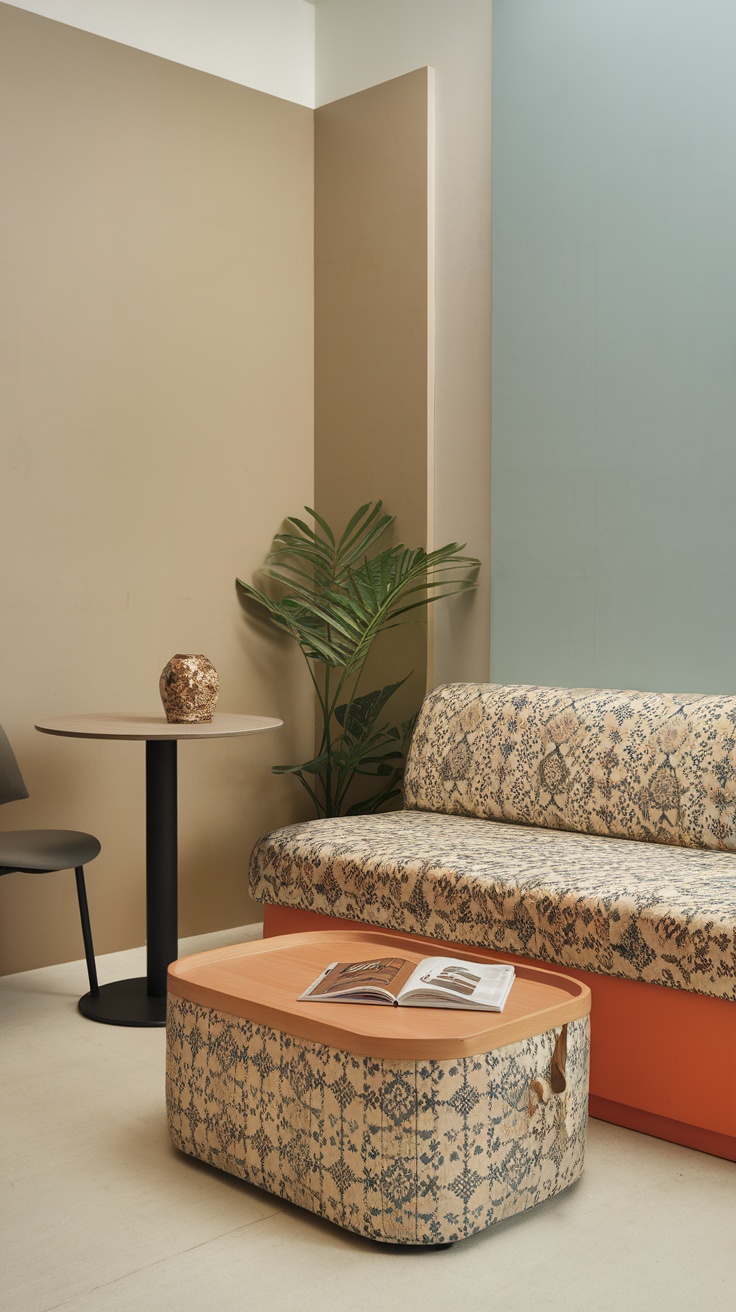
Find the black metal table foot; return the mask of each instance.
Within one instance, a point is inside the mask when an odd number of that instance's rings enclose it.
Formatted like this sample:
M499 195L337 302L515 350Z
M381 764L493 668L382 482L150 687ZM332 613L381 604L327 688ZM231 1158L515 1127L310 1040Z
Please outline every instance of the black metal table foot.
M148 980L144 977L116 981L100 986L98 994L89 992L79 999L78 1007L81 1013L92 1020L107 1024L140 1027L164 1027L166 1020L166 996L152 997L147 992Z

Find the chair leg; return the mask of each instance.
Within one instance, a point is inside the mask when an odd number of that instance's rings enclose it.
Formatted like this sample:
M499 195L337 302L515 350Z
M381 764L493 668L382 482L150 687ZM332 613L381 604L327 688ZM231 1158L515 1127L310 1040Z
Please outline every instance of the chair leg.
M79 866L75 870L76 882L86 961L90 987L90 993L94 996L99 996L99 989L89 915L83 867Z

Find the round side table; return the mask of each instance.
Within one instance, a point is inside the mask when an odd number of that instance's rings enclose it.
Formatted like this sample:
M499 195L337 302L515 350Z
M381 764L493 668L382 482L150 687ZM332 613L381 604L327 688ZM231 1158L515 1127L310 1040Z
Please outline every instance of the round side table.
M144 741L146 745L146 880L147 976L117 981L101 986L96 994L88 993L79 1000L79 1010L87 1017L104 1023L131 1026L164 1026L166 1017L166 974L169 964L178 957L177 761L177 741L244 736L279 728L283 722L279 719L241 714L216 713L210 723L169 724L162 714L146 716L101 713L58 717L35 724L39 732L68 737Z

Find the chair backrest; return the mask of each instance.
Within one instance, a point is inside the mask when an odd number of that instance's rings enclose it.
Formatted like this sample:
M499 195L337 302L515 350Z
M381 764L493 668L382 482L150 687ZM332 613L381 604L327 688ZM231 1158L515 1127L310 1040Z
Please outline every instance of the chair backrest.
M29 795L12 749L2 726L0 726L0 804L27 798Z

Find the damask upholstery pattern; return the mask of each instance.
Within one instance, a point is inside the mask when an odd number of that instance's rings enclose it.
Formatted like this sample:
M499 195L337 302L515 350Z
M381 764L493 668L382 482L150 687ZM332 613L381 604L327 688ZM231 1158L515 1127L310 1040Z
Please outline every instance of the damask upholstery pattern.
M279 829L259 841L251 857L250 886L255 899L468 945L475 945L594 972L650 982L736 1000L736 856L730 852L631 841L493 821L409 810L378 815L318 820Z
M405 806L409 808L685 846L736 851L736 696L682 695L463 683L439 686L428 695L419 714L405 773Z
M181 1150L366 1237L395 1244L451 1243L534 1206L575 1182L583 1168L587 1117L589 1017L568 1023L565 1092L551 1093L550 1070L559 1028L480 1056L446 1060L411 1061L366 1059L169 995L167 1025L167 1109L172 1140Z

